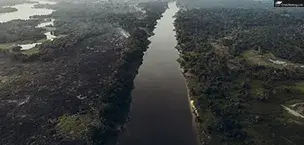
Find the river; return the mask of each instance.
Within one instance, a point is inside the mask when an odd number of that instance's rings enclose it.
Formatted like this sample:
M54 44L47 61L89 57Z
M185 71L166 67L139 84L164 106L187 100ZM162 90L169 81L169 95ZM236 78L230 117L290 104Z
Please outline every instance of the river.
M187 95L186 82L179 65L177 61L179 54L175 47L177 45L173 23L174 19L173 17L178 10L176 3L169 3L169 9L167 9L158 23L154 31L155 35L148 38L151 42L148 49L143 58L143 63L140 68L139 72L134 81L135 88L132 93L132 101L131 105L130 120L125 132L121 135L119 145L197 145L197 135L193 123L193 119Z
M39 8L34 8L34 5L39 4L56 4L56 2L54 2L46 0L28 0L33 3L27 3L19 4L12 6L4 6L6 7L10 7L15 8L18 10L14 12L0 14L0 23L8 22L9 21L20 19L22 20L26 20L30 19L31 16L38 15L48 15L55 11L51 9ZM19 44L19 45L21 48L21 50L25 50L30 49L34 47L38 44L42 44L39 42L35 43L23 44ZM53 25L54 21L53 18L51 21L43 22L37 26L35 27L39 28L42 28L48 25ZM46 35L46 39L48 40L52 40L57 37L55 36L50 32L45 32L44 35Z
M39 0L29 0L33 3L27 3L19 4L12 6L4 6L6 7L10 7L15 8L18 10L14 12L0 14L0 23L6 22L18 19L26 20L30 19L31 16L38 15L48 15L50 14L55 10L39 8L34 8L34 4L35 5L39 3L40 4L56 4L55 2Z

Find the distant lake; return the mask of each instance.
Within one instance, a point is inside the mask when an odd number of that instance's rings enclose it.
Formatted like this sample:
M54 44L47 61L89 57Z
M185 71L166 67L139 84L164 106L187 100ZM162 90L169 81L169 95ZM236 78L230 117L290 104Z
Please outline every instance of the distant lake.
M19 19L23 20L27 20L30 19L31 16L38 15L48 15L55 11L51 9L39 8L34 8L34 5L39 4L56 4L56 2L54 2L43 0L29 0L34 3L27 3L19 4L12 6L4 6L6 7L10 7L18 9L16 10L18 11L8 13L4 13L0 14L0 23L6 22ZM20 45L22 50L30 49L34 47L38 44L42 44L40 43L31 43L29 44L24 44ZM45 22L42 23L35 27L41 28L44 27L48 25L53 25L54 21L53 18L51 21ZM52 40L57 37L55 36L50 32L47 32L43 34L45 34L47 38L47 40Z
M33 6L39 3L40 4L55 4L55 2L46 1L34 0L30 0L33 2L37 2L35 3L25 3L12 6L4 6L6 7L10 7L18 9L16 10L18 11L8 13L4 13L0 14L0 21L1 23L6 22L13 20L19 19L26 20L30 18L31 16L38 15L47 15L51 14L54 10L41 8L37 9Z

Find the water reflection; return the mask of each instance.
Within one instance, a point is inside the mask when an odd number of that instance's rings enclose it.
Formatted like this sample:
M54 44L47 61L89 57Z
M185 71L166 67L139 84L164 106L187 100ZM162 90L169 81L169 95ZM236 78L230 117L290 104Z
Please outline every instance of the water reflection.
M23 20L27 20L30 19L31 16L38 15L48 15L50 14L55 10L43 8L34 8L34 5L39 4L56 4L56 2L49 1L43 0L30 0L31 3L25 3L12 6L4 6L7 7L12 7L17 9L17 11L15 12L6 13L0 14L0 21L1 23L19 19ZM26 50L30 49L34 47L38 44L42 44L40 43L31 43L29 44L23 44L19 45L21 48L21 50ZM39 28L43 28L47 26L52 25L52 27L54 23L54 19L52 19L49 21L40 23L40 24L35 27ZM46 35L46 39L48 40L52 40L57 37L50 32L47 32L43 34Z
M177 43L176 41L173 23L174 19L173 17L178 10L175 3L170 3L169 7L163 15L163 19L159 20L155 30L155 35L149 38L151 42L149 48L144 57L143 63L140 68L138 74L135 79L135 88L132 93L131 116L130 122L127 127L127 129L120 139L120 145L197 145L196 134L193 126L193 122L187 95L187 91L184 78L181 72L179 65L176 60L179 56L178 52L175 48Z
M31 16L38 15L47 15L51 14L54 10L48 9L38 9L34 8L34 5L38 3L23 3L25 4L20 4L13 6L9 6L17 9L17 11L9 13L4 13L0 14L0 21L1 23L10 21L18 19L25 20L31 19L30 18Z

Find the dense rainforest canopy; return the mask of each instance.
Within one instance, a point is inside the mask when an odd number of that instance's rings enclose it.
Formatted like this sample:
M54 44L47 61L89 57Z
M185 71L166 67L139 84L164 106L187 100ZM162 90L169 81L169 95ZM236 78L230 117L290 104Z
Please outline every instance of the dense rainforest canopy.
M185 8L178 13L175 23L177 34L178 44L177 48L181 53L181 57L179 61L184 69L184 73L187 78L192 97L199 113L197 117L197 123L199 127L200 140L202 144L218 145L220 144L235 145L240 144L279 145L295 144L300 145L303 141L303 108L303 82L304 62L303 58L304 54L303 43L303 12L298 10L290 9L266 9L267 5L259 7L253 9L249 7L235 7L210 6L206 5L201 8L189 9L193 3L179 0L179 4Z

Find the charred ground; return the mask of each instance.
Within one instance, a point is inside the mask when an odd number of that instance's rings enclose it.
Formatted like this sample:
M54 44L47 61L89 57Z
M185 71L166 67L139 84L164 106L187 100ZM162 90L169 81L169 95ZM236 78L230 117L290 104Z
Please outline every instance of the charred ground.
M23 51L18 50L14 51L7 45L2 45L5 50L1 52L0 58L1 68L0 75L1 79L0 88L0 132L1 144L5 145L22 144L75 144L115 144L117 134L122 131L129 112L130 94L133 87L133 80L142 61L143 54L149 43L147 38L151 35L157 20L167 7L167 3L157 2L152 2L139 5L144 12L130 11L129 6L121 7L123 12L112 12L106 11L118 5L109 4L104 10L95 5L88 5L85 9L82 4L71 4L67 7L61 7L65 4L57 3L56 12L48 16L36 16L36 21L40 21L45 18L55 18L55 35L66 35L52 41L47 41L29 50ZM122 30L129 35L122 35ZM78 5L79 9L72 9ZM9 39L13 42L18 39Z

